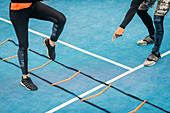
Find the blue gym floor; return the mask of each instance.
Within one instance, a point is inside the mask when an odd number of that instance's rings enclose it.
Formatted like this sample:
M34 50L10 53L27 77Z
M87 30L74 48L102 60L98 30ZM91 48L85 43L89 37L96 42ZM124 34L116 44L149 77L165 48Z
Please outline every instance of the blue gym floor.
M80 0L51 0L44 3L62 12L66 16L67 20L65 27L56 46L57 57L56 60L66 65L79 70L101 81L106 82L123 74L126 75L114 80L110 84L122 90L127 93L131 94L156 105L170 112L170 81L170 55L170 42L168 39L170 35L170 13L165 17L164 24L165 33L160 52L165 55L158 63L150 67L142 67L143 63L150 53L153 45L142 46L138 46L136 42L144 38L148 33L140 18L136 15L131 23L127 27L123 37L116 39L112 42L112 37L115 31L119 26L125 15L130 5L131 0ZM10 64L0 60L0 113L38 113L51 112L51 111L59 113L102 113L105 112L91 105L76 99L76 101L69 101L76 97L58 88L54 87L38 78L30 74L30 76L39 89L36 91L29 91L20 85L21 75L21 70L18 68ZM90 102L113 113L127 113L133 110L141 104L142 102L123 94L112 88L110 88L101 95L88 100ZM43 44L43 35L51 36L52 23L40 20L30 19L29 29L42 33L38 35L35 33L29 32L29 48L42 54L46 55L46 49ZM68 69L51 61L51 63L40 69L31 72L53 83L59 82L68 78L75 74L76 72ZM82 94L100 85L101 84L79 73L76 77L69 81L58 85L80 96ZM0 43L4 41L8 38L18 43L13 26L9 23L9 7L10 1L5 0L0 3ZM0 46L0 58L7 58L16 55L18 47L9 41ZM29 51L29 69L35 68L41 66L50 60ZM163 111L146 103L136 112L139 113L164 113ZM61 43L60 42L62 41L72 45L97 55L102 56L102 58L97 58L87 53L75 49ZM85 98L97 94L108 86L104 86L81 98ZM155 7L149 10L149 14L153 17L156 4ZM19 65L17 58L7 60ZM124 65L125 66L119 66L111 62L110 60ZM108 62L102 59L103 57L109 60ZM130 67L130 71L126 68L123 67ZM57 108L61 105L63 107ZM66 104L64 107L63 103Z

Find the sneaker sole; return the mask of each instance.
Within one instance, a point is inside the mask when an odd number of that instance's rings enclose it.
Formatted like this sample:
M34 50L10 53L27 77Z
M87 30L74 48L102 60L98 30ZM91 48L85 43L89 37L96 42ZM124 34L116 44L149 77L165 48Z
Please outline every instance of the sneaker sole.
M155 61L154 63L147 65L143 65L146 67L152 66L153 65L157 63Z
M47 50L47 54L49 58L50 58L48 49L45 43L45 41L46 37L43 41L43 43L45 46Z
M136 43L140 46L145 45L149 45L147 44L140 44Z
M28 90L32 90L28 88L22 83L22 82L19 83L27 89Z
M144 45L141 41L141 43L139 42L136 43L140 46L145 45L154 44L154 42L150 43L145 43Z

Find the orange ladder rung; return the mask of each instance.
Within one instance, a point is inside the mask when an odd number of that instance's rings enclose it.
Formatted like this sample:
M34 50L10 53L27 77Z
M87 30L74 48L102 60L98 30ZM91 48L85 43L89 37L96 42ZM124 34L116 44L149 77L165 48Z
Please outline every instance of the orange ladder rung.
M80 73L80 71L79 71L71 77L65 80L52 84L51 83L52 86L65 82L70 80Z
M106 91L110 86L111 88L111 84L104 89L104 90L97 94L86 98L85 99L81 99L81 101L87 100L95 97L100 95Z
M1 43L0 44L1 45L7 42L8 41L10 40L8 39L3 42Z
M4 61L10 59L17 57L19 56L17 55L7 58L1 60Z
M144 100L136 109L128 113L134 113L138 111L146 102L146 100Z
M4 59L1 60L3 61L8 60L19 56L17 55ZM26 49L29 50L29 49L30 48Z
M51 62L53 61L51 60L49 61L43 65L39 67L29 70L28 72L39 69L45 66Z

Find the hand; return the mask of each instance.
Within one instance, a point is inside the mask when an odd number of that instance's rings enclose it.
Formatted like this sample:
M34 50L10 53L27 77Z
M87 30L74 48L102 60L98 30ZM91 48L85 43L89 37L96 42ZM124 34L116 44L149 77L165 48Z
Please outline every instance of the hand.
M112 42L116 36L116 38L117 38L123 35L124 31L124 29L120 27L119 27L114 34L113 39L112 37Z

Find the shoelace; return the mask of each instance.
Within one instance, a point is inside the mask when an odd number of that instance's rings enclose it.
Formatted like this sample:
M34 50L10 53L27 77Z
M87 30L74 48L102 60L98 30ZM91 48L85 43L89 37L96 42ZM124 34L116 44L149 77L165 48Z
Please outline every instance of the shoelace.
M30 78L27 78L26 82L25 82L27 86L32 86L33 84L33 83Z

